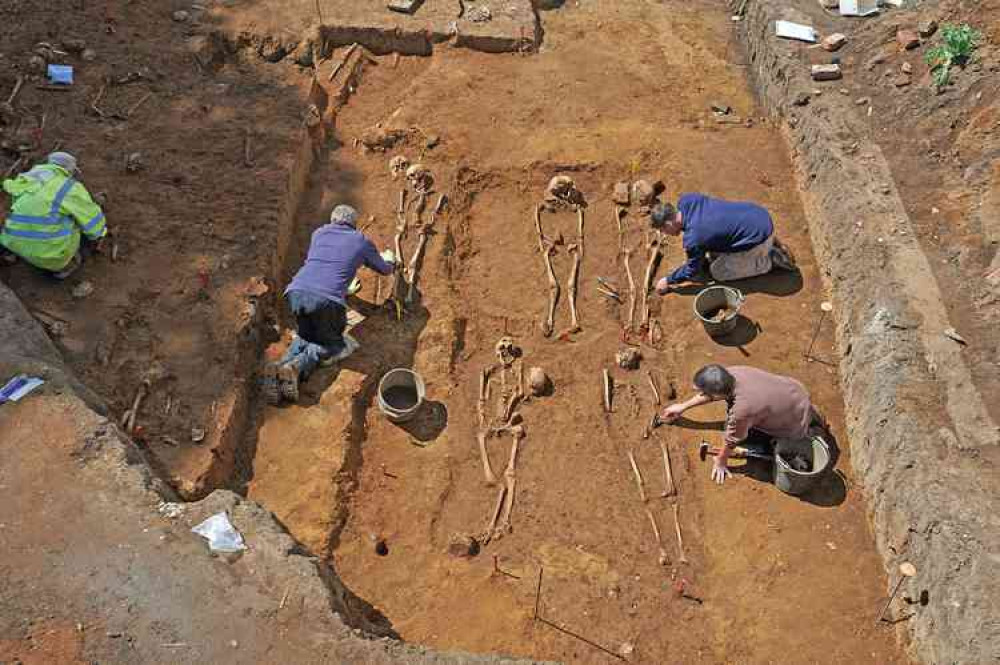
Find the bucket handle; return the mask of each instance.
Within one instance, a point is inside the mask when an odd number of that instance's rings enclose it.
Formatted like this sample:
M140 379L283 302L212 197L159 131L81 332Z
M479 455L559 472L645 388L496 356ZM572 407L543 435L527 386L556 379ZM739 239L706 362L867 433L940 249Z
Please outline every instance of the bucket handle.
M740 307L746 300L746 295L744 294L738 289L734 287L727 287L736 293Z

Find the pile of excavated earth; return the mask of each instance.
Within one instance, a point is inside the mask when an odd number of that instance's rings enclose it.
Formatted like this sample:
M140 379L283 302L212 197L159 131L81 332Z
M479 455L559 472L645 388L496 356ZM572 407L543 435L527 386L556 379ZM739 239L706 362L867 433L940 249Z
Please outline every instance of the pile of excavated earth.
M866 12L865 3L756 0L734 4L632 0L396 0L363 4L349 0L4 3L0 4L0 154L2 178L13 178L56 151L72 151L111 231L106 248L61 282L22 263L0 267L0 385L19 375L42 383L0 410L0 663L445 663L594 662L979 664L1000 654L1000 509L997 303L998 99L997 3L936 0ZM658 420L663 406L689 395L692 374L704 364L750 365L800 380L829 424L830 468L811 486L789 494L772 461L741 449L724 486L709 478L727 416L723 404L701 407L672 427ZM261 371L288 349L296 324L281 293L304 260L312 234L340 203L359 210L359 230L400 259L394 277L361 270L347 321L360 349L301 383L296 401L271 404L261 389ZM732 283L732 295L701 307L694 286L659 296L652 285L686 258L680 239L650 227L649 211L686 191L757 203L767 208L798 267ZM940 50L963 24L975 32L973 57L956 59L942 83ZM809 454L791 450L782 459L794 469L809 467Z

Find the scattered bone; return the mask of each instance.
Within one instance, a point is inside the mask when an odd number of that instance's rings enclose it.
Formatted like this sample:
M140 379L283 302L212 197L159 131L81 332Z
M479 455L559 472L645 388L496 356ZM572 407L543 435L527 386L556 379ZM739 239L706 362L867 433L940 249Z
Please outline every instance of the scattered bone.
M528 382L530 393L533 397L538 397L543 395L548 391L550 383L549 377L546 374L540 367L533 367L529 369L528 378Z
M633 328L636 304L637 298L635 281L630 266L630 260L633 250L626 248L624 250L624 262L626 274L629 285L629 297L628 320L625 326L626 331L631 332Z
M647 497L645 493L643 479L635 459L634 453L630 450L627 454L633 472L635 477L641 500L645 504L647 501Z
M677 491L672 474L672 467L669 454L669 450L664 442L660 440L660 445L664 469L664 477L665 487L660 496L664 498L676 495Z
M647 370L646 372L649 385L653 394L653 400L654 404L658 406L661 404L661 400L659 390L651 371Z
M649 330L649 314L648 299L653 286L653 282L662 257L662 236L658 230L654 235L649 244L649 255L643 285L643 302L644 304L641 328L645 330Z
M537 205L535 211L535 225L538 238L539 247L542 254L550 287L550 295L547 316L542 328L542 332L545 337L550 337L554 329L555 312L560 295L560 287L552 263L552 255L554 251L554 244L544 236L541 224L541 215L542 205Z
M390 173L393 179L397 179L399 176L404 174L410 165L409 159L402 155L397 155L391 159L389 165L390 169Z
M206 435L206 431L201 428L191 428L191 441L194 443L201 443L205 439Z
M602 384L604 408L606 413L612 413L612 401L613 383L608 371L606 368L602 370Z
M674 502L673 507L675 530L678 543L679 559L680 563L688 563L688 560L685 555L682 536L679 521L679 504Z
M654 535L659 551L658 563L662 566L666 566L670 564L670 559L663 545L661 535L653 513L647 505L645 511L653 529Z
M617 351L615 356L618 366L623 369L630 370L638 369L642 356L639 350L631 347Z

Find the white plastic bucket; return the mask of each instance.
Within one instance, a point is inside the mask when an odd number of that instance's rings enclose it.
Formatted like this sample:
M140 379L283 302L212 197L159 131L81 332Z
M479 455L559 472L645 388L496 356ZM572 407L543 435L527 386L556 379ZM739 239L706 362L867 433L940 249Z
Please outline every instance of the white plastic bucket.
M398 423L405 422L413 418L421 406L425 396L425 386L421 376L409 369L397 368L389 371L380 380L377 393L377 401L379 409L390 421Z
M812 436L802 439L779 439L775 441L774 458L775 484L778 489L788 494L797 496L806 493L823 475L828 470L832 457L828 446L821 436ZM804 471L793 469L786 461L783 456L798 455L806 459L810 466L810 470Z

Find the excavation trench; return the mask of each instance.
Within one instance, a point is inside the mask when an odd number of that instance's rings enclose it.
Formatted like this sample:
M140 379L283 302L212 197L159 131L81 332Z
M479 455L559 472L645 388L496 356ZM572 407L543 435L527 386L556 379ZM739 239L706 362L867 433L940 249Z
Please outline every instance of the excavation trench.
M306 549L327 561L360 599L357 626L432 647L577 662L594 659L593 647L532 620L537 600L545 617L611 650L635 652L643 659L780 661L790 648L813 660L904 662L891 636L870 620L886 585L859 493L850 488L849 451L842 448L839 469L802 501L782 495L768 482L768 469L750 462L723 491L710 484L696 449L702 439L718 444L721 410L707 408L684 426L641 437L654 408L644 371L651 368L665 394L672 383L684 398L691 373L706 361L756 365L801 379L842 437L843 415L830 329L823 329L811 363L802 356L826 297L782 137L757 111L746 81L729 60L730 27L724 13L618 2L611 18L598 6L549 15L544 53L517 59L443 48L430 57L381 58L357 50L333 85L315 85L311 99L322 122L307 127L292 174L272 271L275 295L300 265L312 231L338 202L359 208L363 226L380 247L391 246L400 181L391 177L387 162L398 153L428 166L449 203L427 248L419 304L400 321L376 304L390 287L368 272L353 306L364 318L353 330L362 348L340 367L316 371L297 404L274 408L253 401L224 477L270 510ZM748 297L738 329L721 343L709 339L691 311L692 291L649 302L665 333L654 345L642 344L642 370L629 373L614 367L624 309L592 290L596 276L626 285L620 243L634 249L632 271L641 277L645 256L642 216L631 210L620 238L607 196L614 182L640 176L665 180L669 196L694 190L759 201L770 209L802 268L801 276L773 275L738 285ZM475 437L477 384L481 368L495 362L494 345L506 333L521 345L525 366L541 365L553 380L554 394L521 406L527 435L519 452L513 530L472 557L460 545L484 532L498 492L484 483ZM555 173L570 173L589 201L579 302L583 331L560 339L541 335L548 288L531 218L545 184ZM426 380L428 402L416 423L390 424L373 405L378 378L392 367L414 368ZM664 570L628 464L633 450L670 560ZM282 339L263 341L265 359L277 357L288 341L290 323L274 295L264 304ZM669 447L680 499L660 499L660 438ZM573 242L577 218L564 212L545 217L546 235ZM721 97L753 125L716 124L708 108ZM610 368L617 397L613 414L602 413L599 378ZM663 68L676 80L673 111L662 108L657 80ZM488 440L494 470L507 466L510 438ZM562 284L573 260L562 244L552 259ZM680 245L668 242L663 269L683 259ZM687 563L682 563L674 538L674 514L683 532ZM605 27L583 43L575 38L600 18ZM565 287L555 329L568 327ZM798 628L804 614L819 630L804 636ZM333 46L358 37L326 34ZM537 576L544 567L546 586L537 599ZM743 155L732 163L719 163L719 154ZM654 137L643 129L651 122L662 128ZM614 73L632 67L628 81Z

